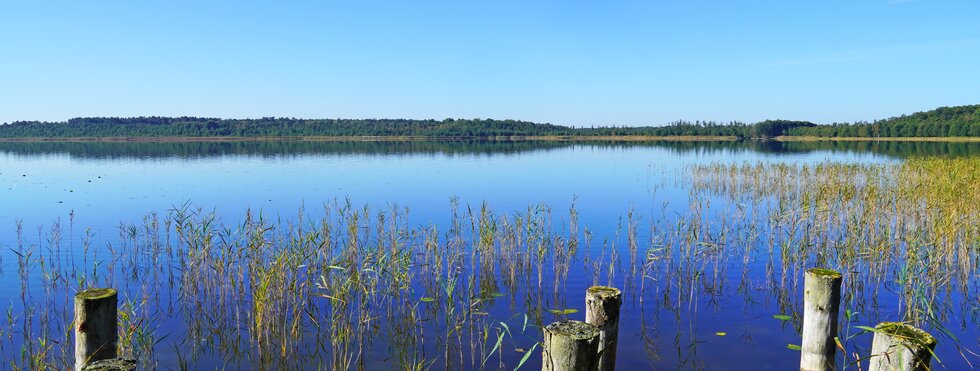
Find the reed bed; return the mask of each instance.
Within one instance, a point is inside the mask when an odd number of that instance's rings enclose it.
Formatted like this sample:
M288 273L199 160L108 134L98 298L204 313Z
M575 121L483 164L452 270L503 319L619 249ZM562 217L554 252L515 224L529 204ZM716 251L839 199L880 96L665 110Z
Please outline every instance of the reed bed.
M845 165L833 163L820 163L813 165L765 164L716 164L689 167L692 198L707 194L723 198L727 205L748 205L769 220L760 242L769 247L769 255L778 254L782 265L835 267L847 275L844 282L877 286L894 283L901 286L900 312L902 319L921 325L926 321L951 309L943 307L952 291L969 298L977 277L977 254L980 244L980 159L916 158L900 163L883 165Z
M978 334L980 246L980 158L917 158L894 164L842 164L720 163L688 166L679 173L662 173L664 181L689 192L686 200L668 200L646 216L628 209L616 225L585 226L574 203L560 212L545 204L502 215L487 205L468 206L452 200L446 223L418 226L411 221L409 208L356 206L349 200L332 201L315 211L301 210L292 218L272 218L251 211L231 222L189 204L118 227L119 237L110 243L93 243L93 232L76 227L73 217L29 233L18 223L9 259L0 262L4 282L19 281L19 296L10 297L0 336L0 357L9 369L66 369L71 367L71 297L85 287L110 286L120 290L121 350L145 368L372 369L506 369L538 367L540 328L554 320L575 316L583 301L579 288L592 284L621 286L626 294L624 306L622 341L645 351L621 354L655 364L667 358L681 367L710 368L699 349L702 334L687 330L706 312L761 306L787 317L764 324L799 331L803 268L821 266L844 272L846 318L842 323L842 364L853 368L868 351L859 327L881 319L909 322L930 330L958 354L944 364L977 365L977 345L956 334Z

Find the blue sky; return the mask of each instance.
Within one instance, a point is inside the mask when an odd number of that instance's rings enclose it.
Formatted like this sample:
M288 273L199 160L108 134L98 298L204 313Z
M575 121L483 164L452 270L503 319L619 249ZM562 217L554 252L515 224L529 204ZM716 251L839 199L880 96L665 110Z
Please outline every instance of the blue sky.
M679 119L753 122L768 118L805 119L821 123L876 119L945 106L980 103L980 1L877 0L869 1L370 1L324 2L172 1L9 1L0 3L0 122L19 120L60 120L82 116L168 116L348 118L509 118L569 125L657 125Z

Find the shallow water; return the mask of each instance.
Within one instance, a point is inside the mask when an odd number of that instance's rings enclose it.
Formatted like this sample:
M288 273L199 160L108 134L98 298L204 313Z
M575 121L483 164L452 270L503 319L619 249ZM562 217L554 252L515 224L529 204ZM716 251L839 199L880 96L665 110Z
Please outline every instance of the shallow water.
M226 143L0 143L0 299L0 304L11 309L13 327L42 333L37 320L26 325L17 251L36 247L37 256L53 256L48 245L53 225L60 226L64 260L109 262L115 250L126 247L124 224L140 224L148 213L156 212L162 218L185 205L214 212L223 225L241 225L247 210L288 223L324 217L323 203L365 205L378 210L407 209L409 226L437 226L442 233L451 229L452 199L464 210L486 204L499 216L509 216L540 204L552 208L552 229L567 230L572 204L580 217L579 224L593 233L591 248L582 254L596 254L606 240L623 261L629 258L626 224L635 221L641 254L654 244L652 226L669 225L692 213L691 188L681 175L690 164L772 162L798 164L833 162L867 164L897 163L909 156L980 156L980 145L964 143L744 143L657 142L649 143L463 142L230 142ZM578 257L570 273L555 287L550 276L537 288L552 292L548 306L584 310L584 292L596 279L625 288L618 363L621 368L790 369L798 366L799 352L786 346L799 343L798 320L776 320L773 315L801 315L802 270L776 263L762 254L722 256L706 254L691 266L703 273L693 282L649 277L642 291L629 283L630 275L599 272ZM212 342L199 347L189 338L184 311L159 318L152 328L162 340L153 356L164 370L186 361L197 368L251 366L254 359L237 360ZM980 365L980 338L977 306L966 296L953 293L942 325L962 348L941 337L936 354L950 370ZM898 314L899 295L883 287L872 303L856 299L854 308L864 305L854 324L870 325ZM506 320L513 329L536 303L520 294L497 299L487 310L491 325ZM533 327L505 344L499 358L506 368L514 368L523 355L516 348L530 349L540 336ZM724 225L725 219L765 220L765 215L737 216L719 198L705 208L703 220L709 225ZM370 344L363 367L387 368L398 362L382 340ZM433 368L472 368L468 353L460 364L446 363L437 340L422 345ZM17 330L7 330L0 355L22 365ZM62 294L40 295L35 291L27 306L59 307L66 297ZM849 352L866 352L871 340L867 333L847 344ZM28 290L37 289L42 269L28 272ZM178 294L164 291L151 306L163 307ZM540 369L540 353L529 357L524 369ZM126 273L118 272L102 281L123 282ZM97 250L89 260L80 246ZM967 292L977 290L975 272ZM187 354L203 348L190 360L176 355ZM430 330L439 334L440 326L429 323ZM18 243L16 224L24 230ZM487 368L499 366L491 359Z
M881 153L854 148L798 149L784 143L742 145L735 143L597 143L585 144L542 142L236 142L228 143L0 143L0 192L4 206L0 222L10 226L16 218L28 226L47 224L74 211L76 223L106 232L123 220L135 220L150 211L162 212L189 201L196 205L217 210L223 215L240 215L247 207L273 215L294 216L301 205L313 210L326 201L349 198L358 204L383 205L392 203L411 208L419 223L444 221L450 197L458 197L462 204L491 203L497 210L516 210L540 202L564 208L575 198L584 218L604 223L617 218L631 206L648 210L656 192L668 200L681 201L683 190L670 184L659 189L666 172L691 163L756 161L811 162L831 159L849 162L894 161L890 149ZM976 151L976 145L965 146L966 151ZM930 151L945 151L939 144Z

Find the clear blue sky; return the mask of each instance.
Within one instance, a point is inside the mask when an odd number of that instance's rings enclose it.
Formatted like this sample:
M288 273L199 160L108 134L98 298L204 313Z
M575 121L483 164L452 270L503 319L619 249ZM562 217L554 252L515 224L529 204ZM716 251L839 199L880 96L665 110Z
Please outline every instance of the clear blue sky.
M0 122L19 120L60 120L82 116L170 116L348 118L509 118L570 125L657 125L678 119L752 122L767 118L805 119L820 122L871 120L943 106L980 103L980 1L878 0L856 1L443 1L252 2L248 1L71 1L5 1L0 4Z

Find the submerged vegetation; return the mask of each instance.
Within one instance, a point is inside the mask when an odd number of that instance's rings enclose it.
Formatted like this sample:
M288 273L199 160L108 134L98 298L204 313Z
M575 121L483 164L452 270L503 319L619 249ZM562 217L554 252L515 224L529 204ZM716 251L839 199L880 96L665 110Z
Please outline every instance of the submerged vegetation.
M852 137L878 138L883 137L980 137L980 105L953 107L942 107L935 110L870 122L842 123L819 125L807 121L767 120L753 124L739 122L689 121L677 121L661 126L610 126L572 127L513 120L475 119L414 120L408 119L305 119L289 118L227 119L196 117L135 117L129 118L105 117L75 118L62 122L17 121L0 126L0 138L87 138L232 137L417 137L440 138L551 137L682 137L770 138L779 136Z
M926 329L938 339L938 363L952 367L978 364L976 337L980 323L980 158L962 158L915 158L899 163L855 165L829 161L815 164L750 163L693 165L667 178L689 191L686 205L664 204L645 217L631 209L613 226L586 226L575 207L560 211L538 204L514 213L497 213L488 205L471 207L452 202L446 224L415 226L406 207L355 207L350 200L329 202L320 210L302 210L290 221L248 212L238 220L221 220L213 213L186 204L162 215L150 214L141 222L120 224L118 238L106 244L93 243L93 232L76 227L74 218L29 232L18 222L12 255L0 262L4 281L20 281L20 291L12 293L0 340L0 357L10 369L71 368L71 294L86 287L110 286L120 290L121 350L148 368L298 368L505 369L539 367L541 327L581 309L585 287L596 284L620 287L624 293L619 352L631 364L648 365L666 362L692 368L709 368L717 359L703 357L704 347L735 347L705 342L704 337L741 333L745 356L773 350L792 367L799 354L767 339L796 337L801 321L802 271L818 265L843 273L841 364L850 368L869 354L870 336L860 329L884 321L901 321ZM694 323L722 312L743 312L754 320L743 324L711 322L708 330Z

